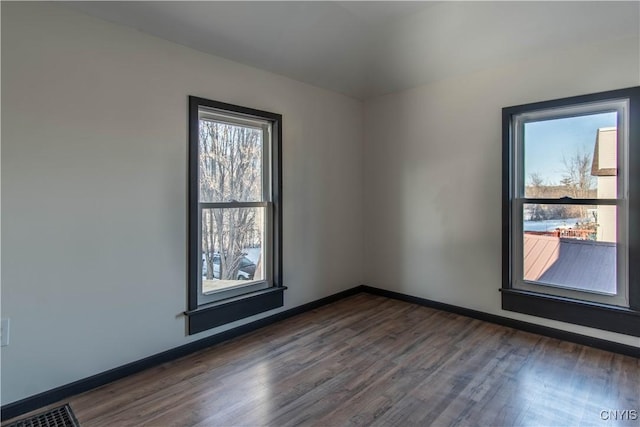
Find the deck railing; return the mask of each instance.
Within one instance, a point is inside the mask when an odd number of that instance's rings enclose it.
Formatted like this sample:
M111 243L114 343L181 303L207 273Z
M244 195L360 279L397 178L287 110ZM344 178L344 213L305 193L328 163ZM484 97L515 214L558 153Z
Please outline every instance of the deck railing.
M596 229L575 229L569 228L565 229L557 228L556 230L550 231L525 231L526 234L541 235L559 237L566 238L570 238L584 240L590 240L594 238L596 234Z

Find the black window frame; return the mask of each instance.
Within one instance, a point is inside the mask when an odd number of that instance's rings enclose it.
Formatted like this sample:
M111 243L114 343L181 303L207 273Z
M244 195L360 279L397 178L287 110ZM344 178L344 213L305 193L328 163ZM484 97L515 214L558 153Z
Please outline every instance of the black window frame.
M502 180L502 285L501 289L502 308L506 310L570 323L633 336L640 336L640 86L627 88L502 108L503 175ZM629 307L624 307L552 295L546 293L513 288L513 283L512 217L513 202L513 156L514 144L512 132L512 122L517 115L536 111L575 106L597 102L612 101L622 99L628 100L628 233L628 279Z
M282 115L270 112L189 95L188 100L188 258L188 276L187 309L185 313L188 320L188 335L194 334L254 315L284 306L284 295L282 255ZM241 117L266 121L271 124L271 149L270 158L271 198L270 209L271 221L270 240L267 244L271 254L272 283L265 289L253 290L213 302L199 303L199 277L202 273L202 260L199 247L201 243L199 220L199 125L201 108L213 110Z

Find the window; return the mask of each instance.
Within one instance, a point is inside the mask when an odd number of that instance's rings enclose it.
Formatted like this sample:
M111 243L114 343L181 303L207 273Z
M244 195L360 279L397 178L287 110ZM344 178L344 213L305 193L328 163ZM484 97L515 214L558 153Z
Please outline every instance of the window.
M282 306L284 289L281 274L281 160L280 150L282 117L276 114L194 97L189 97L189 298L187 315L191 334Z
M502 303L504 309L632 335L640 336L640 283L638 279L640 203L640 87L511 107L503 108L503 272Z

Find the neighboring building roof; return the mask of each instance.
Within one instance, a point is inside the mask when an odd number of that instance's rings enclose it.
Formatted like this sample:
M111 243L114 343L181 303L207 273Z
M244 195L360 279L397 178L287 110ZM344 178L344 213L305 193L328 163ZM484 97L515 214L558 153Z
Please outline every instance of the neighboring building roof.
M591 176L616 176L617 172L617 128L612 127L610 128L602 128L598 129L592 163Z
M524 233L524 280L553 284L569 288L583 289L614 294L616 290L616 243L572 239Z

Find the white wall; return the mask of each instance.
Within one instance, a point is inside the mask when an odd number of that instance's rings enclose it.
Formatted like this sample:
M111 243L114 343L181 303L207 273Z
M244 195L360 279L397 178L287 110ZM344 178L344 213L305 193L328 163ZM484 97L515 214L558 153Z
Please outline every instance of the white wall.
M2 348L2 405L222 331L223 327L191 337L185 336L186 281L187 95L194 95L283 114L284 202L284 248L285 310L362 284L362 103L347 97L215 57L80 14L61 5L2 2L2 317L11 317L11 344Z
M632 86L640 84L640 43L638 37L568 50L558 50L517 62L495 65L489 69L378 98L365 103L365 284L398 292L640 347L640 339L518 314L501 310L501 299L498 290L501 285L501 108L509 106Z

